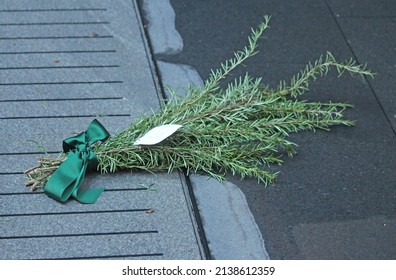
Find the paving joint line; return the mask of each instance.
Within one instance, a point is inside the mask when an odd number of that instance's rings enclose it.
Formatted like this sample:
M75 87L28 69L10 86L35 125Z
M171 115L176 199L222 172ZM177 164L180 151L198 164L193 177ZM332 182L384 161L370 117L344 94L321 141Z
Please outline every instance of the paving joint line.
M347 38L346 35L342 29L339 22L338 22L337 18L333 12L327 0L325 0L325 3L337 26L337 27L341 34L344 40L352 54L354 58L358 64L361 64L357 56ZM396 128L394 128L392 124L390 119L387 114L375 91L370 82L366 76L363 77L367 83L371 91L387 122L393 132L394 136L396 136Z
M100 259L127 258L136 258L145 257L158 256L162 256L165 254L161 253L149 253L145 254L141 254L123 255L115 255L99 256L79 257L59 258L49 258L37 259L40 260L74 260L93 259Z
M5 236L1 237L0 235L0 240L21 239L30 239L49 238L53 238L74 237L95 236L99 236L120 235L125 235L146 234L156 234L160 233L156 230L148 230L144 231L137 231L115 232L104 232L86 233L70 234L48 235L37 235L15 236Z

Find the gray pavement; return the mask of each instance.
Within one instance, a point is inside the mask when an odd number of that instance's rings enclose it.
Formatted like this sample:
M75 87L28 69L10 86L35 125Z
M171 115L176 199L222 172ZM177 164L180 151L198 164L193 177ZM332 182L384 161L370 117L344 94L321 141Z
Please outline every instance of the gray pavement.
M140 116L160 107L161 95L153 69L135 2L127 0L95 1L90 0L58 2L44 0L32 1L13 0L0 2L0 120L1 130L0 167L0 259L201 259L206 257L200 239L184 176L178 173L168 174L120 173L115 176L111 174L103 176L91 175L86 178L85 186L89 188L103 187L107 189L94 205L85 205L72 201L62 204L51 199L41 192L31 192L24 187L25 176L22 171L35 165L35 158L42 155L42 147L51 156L56 157L60 151L63 139L85 129L96 116L112 134L123 128Z

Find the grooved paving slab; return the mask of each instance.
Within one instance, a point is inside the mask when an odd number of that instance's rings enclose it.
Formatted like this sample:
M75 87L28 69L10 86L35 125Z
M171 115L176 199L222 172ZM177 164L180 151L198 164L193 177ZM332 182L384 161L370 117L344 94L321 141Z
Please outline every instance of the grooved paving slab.
M151 66L134 1L128 0L39 1L7 0L0 2L0 122L1 128L0 167L0 259L101 259L105 258L170 259L203 259L195 222L183 177L176 173L155 175L125 172L103 175L88 175L84 183L87 188L103 187L107 189L94 205L85 205L73 200L63 204L49 198L40 191L34 192L25 189L23 170L35 165L35 158L42 155L41 148L54 157L61 151L62 140L86 129L93 118L98 118L112 134L123 128L143 114L150 114L152 109L157 110L161 102L151 70Z

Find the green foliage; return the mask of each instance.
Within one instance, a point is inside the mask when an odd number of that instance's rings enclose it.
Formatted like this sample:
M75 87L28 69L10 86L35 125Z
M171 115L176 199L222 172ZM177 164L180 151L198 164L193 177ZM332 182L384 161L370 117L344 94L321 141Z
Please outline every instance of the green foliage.
M224 179L225 172L229 171L242 177L254 177L266 184L273 181L276 176L265 169L268 164L282 162L281 154L285 152L292 156L294 144L284 138L292 132L320 129L327 130L332 125L350 125L354 122L343 119L343 111L351 105L336 103L326 103L301 101L296 98L308 90L310 82L326 74L334 67L340 76L346 72L362 76L373 76L364 66L356 65L355 61L337 62L330 53L307 65L305 69L292 78L290 83L281 82L276 89L270 89L262 83L260 78L253 78L247 74L236 79L225 88L221 88L220 83L234 69L256 53L258 41L264 30L268 27L269 17L265 17L263 22L256 30L252 30L248 46L241 51L236 52L234 56L212 72L202 88L190 86L188 97L182 98L175 95L161 110L153 115L143 117L129 128L96 148L100 164L99 168L101 172L114 172L120 169L141 170L149 171L166 170L170 172L176 169L184 169L187 173L203 171L220 180ZM152 128L164 124L180 124L184 126L173 136L156 146L130 146L134 141Z
M326 103L302 101L297 98L307 91L311 82L327 74L334 67L340 76L346 72L355 75L373 77L372 73L352 60L337 62L330 52L313 63L309 63L305 68L291 79L290 83L280 82L277 88L271 89L258 78L253 78L247 74L234 80L223 89L219 83L247 59L257 54L257 44L264 30L268 28L269 17L264 17L264 21L252 33L248 40L248 46L237 52L218 69L212 71L202 88L190 86L187 97L181 98L175 95L159 111L149 116L143 116L128 128L94 148L99 161L98 169L103 173L124 169L133 170L144 170L150 172L165 170L171 172L176 169L184 170L188 173L203 171L222 181L227 171L242 177L253 177L266 184L271 182L277 177L266 168L269 164L278 164L283 162L281 156L285 153L293 156L295 144L285 139L290 133L317 129L328 130L331 125L353 125L352 121L344 119L343 111L351 105L331 102ZM184 125L178 132L159 144L151 146L133 146L132 143L152 128L166 124L179 124ZM42 174L36 169L28 173L30 184L43 185L50 173ZM58 158L56 163L45 161L43 167L53 169L55 165L62 162L63 158ZM41 180L38 184L35 180L35 176Z

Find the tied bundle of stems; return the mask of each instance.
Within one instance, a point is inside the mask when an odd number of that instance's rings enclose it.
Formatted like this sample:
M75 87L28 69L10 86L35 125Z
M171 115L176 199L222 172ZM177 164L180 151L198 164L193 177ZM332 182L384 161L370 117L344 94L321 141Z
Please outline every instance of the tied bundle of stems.
M333 125L353 126L353 121L344 119L343 111L351 105L342 103L327 103L302 101L297 98L308 90L310 82L328 73L334 67L340 76L346 72L353 75L373 77L372 73L363 66L352 60L338 62L329 52L314 62L310 63L287 83L282 80L277 88L272 89L262 83L260 78L254 78L247 74L234 80L222 88L220 82L228 76L232 70L257 53L257 43L264 30L268 28L269 17L265 16L263 21L249 36L248 46L237 52L217 70L211 72L203 87L190 86L186 97L181 98L173 92L172 97L156 114L142 117L128 128L93 148L99 162L98 169L101 173L114 172L121 170L142 170L151 172L162 171L184 170L188 173L203 171L220 180L224 179L226 171L244 177L253 177L265 184L272 183L277 174L264 169L270 164L278 164L283 162L281 155L285 153L291 156L294 152L294 143L285 139L290 133L317 129L326 130ZM39 165L26 171L29 178L28 185L35 188L44 186L50 175L67 156L63 155L55 159L39 158ZM177 132L159 144L147 146L141 145L133 146L134 141L153 128L165 124L178 124L182 126Z

